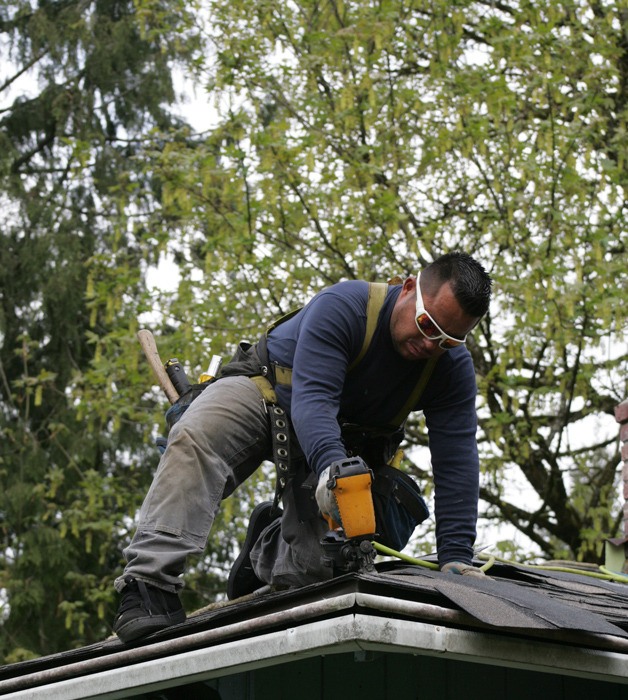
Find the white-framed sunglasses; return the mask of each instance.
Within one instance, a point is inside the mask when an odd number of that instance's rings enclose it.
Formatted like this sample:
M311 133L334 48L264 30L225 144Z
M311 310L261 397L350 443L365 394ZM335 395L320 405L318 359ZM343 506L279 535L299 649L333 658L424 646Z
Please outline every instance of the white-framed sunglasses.
M417 327L424 337L430 340L440 340L439 347L447 350L466 343L467 334L462 338L456 338L444 332L426 310L424 304L420 286L420 273L418 273L416 279L416 311L415 320Z

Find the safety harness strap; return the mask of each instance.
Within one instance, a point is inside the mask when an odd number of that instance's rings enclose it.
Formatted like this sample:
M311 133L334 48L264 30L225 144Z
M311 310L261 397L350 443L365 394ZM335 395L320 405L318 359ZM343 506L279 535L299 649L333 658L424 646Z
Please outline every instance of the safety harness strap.
M425 366L414 389L401 409L391 422L394 426L401 426L405 421L410 413L416 405L424 390L436 364L439 358L438 356L430 358Z
M271 383L265 376L257 375L249 378L257 387L264 399L269 416L271 434L273 458L277 472L275 488L275 494L271 511L273 515L277 512L283 491L291 474L290 431L290 426L288 418L285 412L277 403L276 393Z
M290 428L288 420L284 410L276 404L268 405L272 442L273 456L277 472L273 505L271 512L273 515L278 512L281 497L290 476L291 472L290 435Z
M259 375L251 376L248 378L255 383L267 404L276 404L277 400L276 393L270 381L265 376Z
M369 347L376 328L380 313L385 301L389 286L387 283L369 283L369 290L367 304L366 332L361 349L357 356L349 366L348 371L354 369L364 357Z
M384 304L389 287L389 283L369 283L366 316L366 327L365 334L362 346L357 356L348 367L348 372L356 367L366 354L372 340L378 322L379 316ZM275 363L272 367L276 384L284 386L291 386L292 382L292 368L282 366ZM296 314L301 309L298 309L290 312L273 323L267 330L266 335L273 329Z

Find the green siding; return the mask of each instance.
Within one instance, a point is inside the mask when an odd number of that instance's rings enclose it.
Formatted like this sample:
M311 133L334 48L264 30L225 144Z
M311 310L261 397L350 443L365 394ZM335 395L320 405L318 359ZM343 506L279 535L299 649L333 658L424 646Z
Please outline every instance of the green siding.
M332 654L256 670L141 696L140 700L425 700L542 700L549 698L553 700L628 700L628 685L598 681L452 660L427 656L377 652L366 652L359 654Z

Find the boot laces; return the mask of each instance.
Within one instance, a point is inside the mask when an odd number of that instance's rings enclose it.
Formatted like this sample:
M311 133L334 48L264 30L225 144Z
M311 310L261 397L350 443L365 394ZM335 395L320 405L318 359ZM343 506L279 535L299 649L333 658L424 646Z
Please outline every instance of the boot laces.
M138 607L143 607L150 616L152 616L152 609L150 595L148 591L147 586L144 581L135 579L131 577L125 577L126 588L124 590L124 596L120 608L120 614L130 609Z

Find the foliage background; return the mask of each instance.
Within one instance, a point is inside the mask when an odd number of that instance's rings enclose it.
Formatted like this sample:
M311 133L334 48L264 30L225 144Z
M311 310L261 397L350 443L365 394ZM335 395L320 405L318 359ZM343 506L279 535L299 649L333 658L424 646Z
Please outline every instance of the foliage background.
M154 438L163 431L164 401L154 386L134 335L143 323L152 326L163 357L180 356L192 377L204 369L211 354L228 357L239 339L255 339L269 320L297 305L327 284L352 277L379 280L412 273L444 251L461 248L481 259L495 279L495 304L470 343L478 374L483 512L481 527L497 549L521 559L529 556L599 561L604 538L620 534L617 431L612 408L626 397L626 128L628 85L628 4L624 1L525 2L297 0L293 2L70 0L63 2L5 2L0 5L0 45L6 58L0 79L0 218L0 417L3 438L0 448L0 602L0 657L9 662L96 641L108 635L116 604L111 586L157 460ZM252 503L271 492L272 482L263 474L224 506L203 558L189 569L184 603L190 609L221 593ZM426 438L419 416L408 425L409 469L430 489ZM191 124L177 105L176 78L182 75L195 84L206 108ZM163 259L176 267L178 283L168 292L146 283ZM415 539L416 554L434 548L430 524Z

